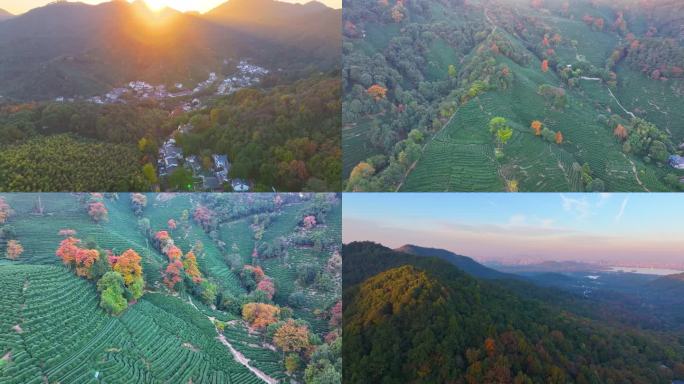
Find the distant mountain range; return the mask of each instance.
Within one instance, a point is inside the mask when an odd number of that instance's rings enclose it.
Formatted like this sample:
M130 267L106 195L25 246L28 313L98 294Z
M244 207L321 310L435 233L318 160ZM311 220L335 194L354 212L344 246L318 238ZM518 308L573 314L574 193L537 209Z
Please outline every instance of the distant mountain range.
M289 72L302 72L331 69L339 65L341 12L314 2L304 5L292 4L269 0L232 0L205 15L183 13L167 8L158 13L150 11L142 0L134 2L114 1L93 6L81 3L55 2L4 21L0 25L0 95L20 100L51 99L58 96L87 96L100 93L131 80L142 80L155 83L170 83L180 81L198 82L207 78L210 71L220 72L226 59L249 58L264 66Z

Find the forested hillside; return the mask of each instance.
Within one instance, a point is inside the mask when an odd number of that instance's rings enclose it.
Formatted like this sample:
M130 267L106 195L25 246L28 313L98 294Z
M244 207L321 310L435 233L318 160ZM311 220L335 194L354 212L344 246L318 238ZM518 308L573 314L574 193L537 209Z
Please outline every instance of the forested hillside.
M676 104L684 89L682 34L676 20L681 20L684 10L678 1L586 1L540 0L396 1L346 0L343 18L343 84L345 92L343 122L344 172L348 190L459 191L669 191L683 188L684 172L670 165L670 156L682 154L684 116Z
M341 381L341 260L339 252L341 229L341 206L336 195L240 194L133 194L4 194L0 196L0 284L6 293L0 301L0 375L2 383L78 382L145 383L181 382L208 383L273 383L294 380L310 384Z
M644 332L632 327L618 327L577 315L573 309L541 299L525 298L499 284L475 279L444 260L396 252L377 244L367 242L346 244L343 249L344 311L343 315L345 338L343 349L345 372L344 381L348 383L373 382L398 383L412 382L497 383L669 383L674 379L684 377L684 347L682 335Z

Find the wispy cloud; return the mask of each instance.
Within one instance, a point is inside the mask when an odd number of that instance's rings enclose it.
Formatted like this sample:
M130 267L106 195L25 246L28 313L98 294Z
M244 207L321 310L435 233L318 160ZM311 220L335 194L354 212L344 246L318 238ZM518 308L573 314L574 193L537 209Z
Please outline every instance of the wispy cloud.
M622 202L620 209L618 213L615 217L615 222L619 223L620 222L621 222L624 212L628 202L628 197L625 197Z
M590 205L586 198L582 197L581 199L573 198L569 197L564 194L560 194L563 209L567 212L574 214L577 218L582 219L586 219L592 214Z

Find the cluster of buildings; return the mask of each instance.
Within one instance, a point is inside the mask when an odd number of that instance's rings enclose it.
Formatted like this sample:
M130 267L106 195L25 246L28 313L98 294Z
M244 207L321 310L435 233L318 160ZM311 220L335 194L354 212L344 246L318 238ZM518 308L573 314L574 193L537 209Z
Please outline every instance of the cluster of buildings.
M124 86L112 89L104 95L91 97L85 100L97 104L126 103L127 99L148 100L154 100L159 101L167 99L190 97L206 90L218 82L217 95L227 95L241 88L252 86L258 83L263 76L269 73L267 69L250 63L246 60L241 60L237 66L237 71L234 75L230 76L219 82L219 76L214 72L209 73L209 77L192 88L187 88L181 83L174 84L170 89L163 85L155 85L142 81L132 81ZM188 112L198 109L200 103L198 99L184 102L177 107L178 112ZM56 97L55 102L74 102L74 98Z
M230 179L229 176L231 165L227 155L221 154L213 154L211 157L213 161L213 165L211 169L204 169L201 159L197 155L192 155L185 157L182 150L177 144L175 138L170 138L163 143L159 151L159 157L157 163L158 174L160 178L165 178L169 176L180 167L184 167L191 171L197 189L205 191L213 191L222 190L224 184L229 183L235 192L248 192L250 189L249 182L241 179ZM185 135L193 129L192 124L185 124L178 127L177 132Z
M218 95L225 95L230 94L241 88L249 87L259 82L263 76L269 73L267 69L250 63L243 59L237 66L237 73L232 76L230 76L225 79L219 84L217 92Z

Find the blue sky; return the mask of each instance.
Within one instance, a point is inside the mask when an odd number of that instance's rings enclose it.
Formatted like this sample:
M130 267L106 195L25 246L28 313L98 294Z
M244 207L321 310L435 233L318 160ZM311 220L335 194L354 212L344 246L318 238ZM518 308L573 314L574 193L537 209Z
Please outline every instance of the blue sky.
M362 194L357 193L344 195L344 241L371 240L393 247L408 243L444 248L482 260L514 261L571 260L629 264L671 266L684 264L684 194L566 194L440 193Z

